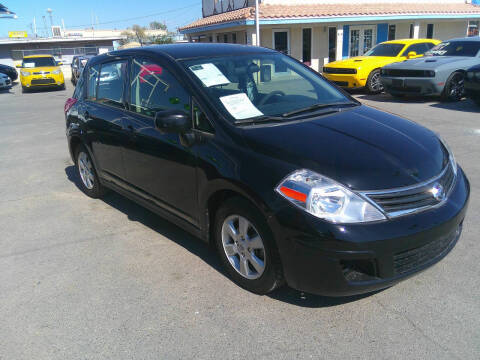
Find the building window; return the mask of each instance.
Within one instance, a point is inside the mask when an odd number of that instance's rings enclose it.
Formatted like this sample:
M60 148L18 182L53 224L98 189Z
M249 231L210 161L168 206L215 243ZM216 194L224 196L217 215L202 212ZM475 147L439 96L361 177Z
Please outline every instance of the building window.
M413 39L414 35L414 24L410 24L410 28L409 37L411 39Z
M388 32L388 40L395 40L396 30L396 25L389 25Z
M232 43L236 44L237 42L237 35L236 33L232 33Z
M467 34L468 37L479 36L479 29L480 21L469 21L468 27Z
M213 37L211 36L209 36L209 41L210 43L213 42Z
M216 42L219 43L220 43L220 37L218 34L216 37Z
M226 43L228 43L228 34L224 34L223 38L223 42Z
M285 54L289 54L289 35L288 30L274 30L273 33L273 39L274 49Z
M328 42L329 50L329 62L332 62L336 60L336 56L337 38L337 28L335 27L329 27L328 31L329 31L328 40L329 38L329 44Z
M303 46L302 55L303 63L309 66L311 65L311 60L312 30L311 28L305 28L307 29L303 29Z
M427 33L426 37L429 39L432 39L434 34L434 24L427 24Z

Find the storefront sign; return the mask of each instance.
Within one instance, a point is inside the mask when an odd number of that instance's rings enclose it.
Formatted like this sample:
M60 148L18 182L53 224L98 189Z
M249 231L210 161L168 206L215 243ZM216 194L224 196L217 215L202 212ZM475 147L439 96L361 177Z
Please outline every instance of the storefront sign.
M12 38L26 38L28 36L26 31L9 31L8 34L9 37Z

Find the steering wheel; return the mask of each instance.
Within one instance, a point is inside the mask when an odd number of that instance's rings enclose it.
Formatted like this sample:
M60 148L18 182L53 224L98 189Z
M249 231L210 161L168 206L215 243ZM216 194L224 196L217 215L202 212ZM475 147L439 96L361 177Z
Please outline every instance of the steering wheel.
M274 96L276 95L285 96L285 94L284 92L279 90L276 90L271 92L261 99L257 105L263 105Z

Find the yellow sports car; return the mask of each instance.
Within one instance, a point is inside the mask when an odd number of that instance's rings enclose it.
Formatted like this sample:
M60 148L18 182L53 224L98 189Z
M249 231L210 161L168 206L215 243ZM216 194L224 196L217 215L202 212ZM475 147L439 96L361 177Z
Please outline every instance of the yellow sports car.
M33 55L24 57L21 65L17 65L20 70L20 82L22 86L22 92L35 87L55 87L63 89L65 88L64 76L60 67L61 63L59 63L50 55Z
M323 69L323 74L327 79L344 88L359 88L366 87L370 93L378 93L383 91L383 86L380 81L380 69L385 65L410 59L423 56L425 52L441 42L439 40L431 39L403 39L383 42L377 45L363 55L339 61L332 62L326 65Z

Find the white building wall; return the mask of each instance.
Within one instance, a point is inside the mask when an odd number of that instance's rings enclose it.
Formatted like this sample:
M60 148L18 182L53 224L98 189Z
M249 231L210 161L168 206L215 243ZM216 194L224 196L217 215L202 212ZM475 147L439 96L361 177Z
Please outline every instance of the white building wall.
M311 4L341 4L364 3L385 3L389 1L385 0L322 0L261 0L261 2L265 4L286 5ZM465 0L405 0L401 0L402 3L455 3L462 4L466 2Z

